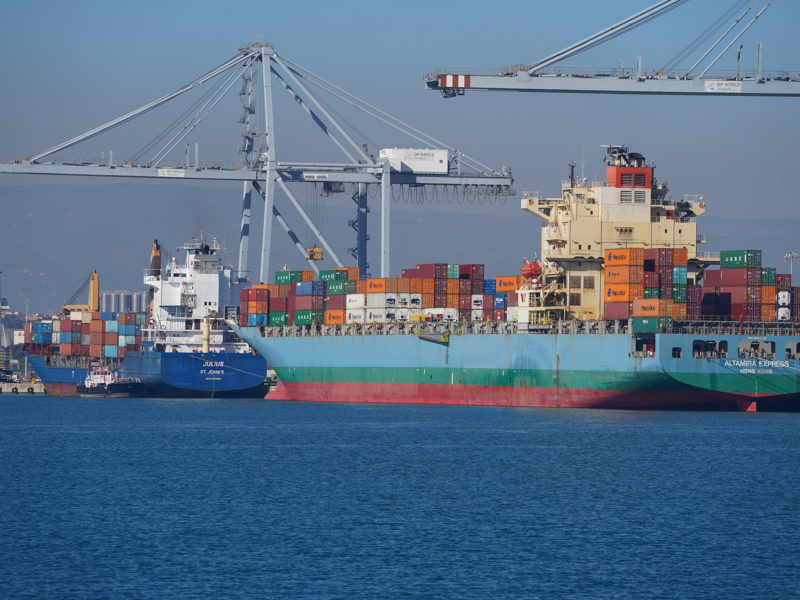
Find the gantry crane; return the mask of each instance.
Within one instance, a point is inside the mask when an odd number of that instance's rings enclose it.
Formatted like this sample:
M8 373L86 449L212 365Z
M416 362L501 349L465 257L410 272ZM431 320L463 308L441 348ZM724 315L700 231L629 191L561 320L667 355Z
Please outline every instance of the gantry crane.
M758 19L771 4L770 0L755 13L761 0L737 0L722 16L663 68L646 72L638 56L635 69L613 68L594 70L566 69L544 69L641 25L689 1L687 0L662 0L637 13L530 65L520 64L506 67L493 74L444 69L425 75L423 79L426 89L439 90L444 98L459 96L468 91L564 92L579 93L688 95L729 96L800 97L800 72L762 72L761 43L757 47L757 63L755 71L742 71L742 46L739 49L736 72L715 72L710 70L731 47ZM689 69L684 71L670 69L716 34L732 17L734 22ZM701 72L696 72L709 56L731 33L734 37ZM750 20L734 33L735 29L749 16Z

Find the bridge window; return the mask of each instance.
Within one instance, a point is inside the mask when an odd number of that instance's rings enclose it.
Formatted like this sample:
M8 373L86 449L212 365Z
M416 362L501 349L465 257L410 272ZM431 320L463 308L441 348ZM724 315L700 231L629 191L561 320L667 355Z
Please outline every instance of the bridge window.
M738 356L741 358L767 358L771 359L775 357L775 349L776 345L774 341L741 341L738 345Z
M712 358L717 356L717 342L714 340L694 340L692 349L693 357L696 358Z
M672 358L681 358L682 351L682 347L673 347L672 350Z
M720 358L727 358L728 354L728 340L721 340L718 345L718 354Z
M579 293L570 293L569 296L570 302L570 306L580 306L581 304L581 294Z
M623 203L632 203L632 198L633 198L631 190L622 190L620 193L620 202Z
M584 276L583 279L583 289L585 290L594 289L594 276Z
M629 187L632 186L633 182L633 175L630 173L624 173L622 174L621 175L621 186L625 187Z
M639 174L635 174L634 183L635 186L645 186L646 184L646 176L643 172Z
M634 193L634 199L635 203L640 204L644 204L646 200L646 194L644 190L636 190Z

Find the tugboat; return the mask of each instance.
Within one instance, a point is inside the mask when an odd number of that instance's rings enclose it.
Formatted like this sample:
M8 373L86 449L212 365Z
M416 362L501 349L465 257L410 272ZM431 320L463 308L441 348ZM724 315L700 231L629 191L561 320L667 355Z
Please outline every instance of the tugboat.
M117 372L106 368L97 368L90 371L87 375L83 384L78 385L77 390L78 394L82 397L101 397L118 398L135 396L141 393L144 389L143 384L137 379L124 377L120 377Z

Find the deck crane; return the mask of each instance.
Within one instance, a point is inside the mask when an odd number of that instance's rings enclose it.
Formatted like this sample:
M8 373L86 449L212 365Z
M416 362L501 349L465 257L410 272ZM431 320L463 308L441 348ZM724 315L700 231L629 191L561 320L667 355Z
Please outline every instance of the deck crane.
M757 47L757 65L755 71L742 71L742 48L740 45L736 72L716 72L710 70L725 53L758 19L774 0L769 0L756 13L760 0L739 0L679 55L681 59L688 57L686 50L693 50L713 36L731 17L735 17L732 25L723 33L691 68L686 71L663 69L647 72L643 68L639 56L635 69L611 68L601 70L553 69L544 71L548 67L622 34L688 2L690 0L662 0L639 12L530 65L514 65L490 74L443 69L425 75L423 79L426 89L440 91L444 99L462 95L467 91L499 91L626 94L788 97L800 97L800 73L783 71L772 73L761 71L761 43ZM720 53L700 72L695 74L701 63L741 24L740 30Z

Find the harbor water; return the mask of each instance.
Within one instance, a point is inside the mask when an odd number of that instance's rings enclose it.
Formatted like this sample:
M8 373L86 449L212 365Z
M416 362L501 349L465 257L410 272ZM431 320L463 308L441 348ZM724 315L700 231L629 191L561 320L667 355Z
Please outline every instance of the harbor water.
M787 598L800 596L800 543L800 414L610 411L301 403L240 400L83 399L0 395L0 598L27 598Z

